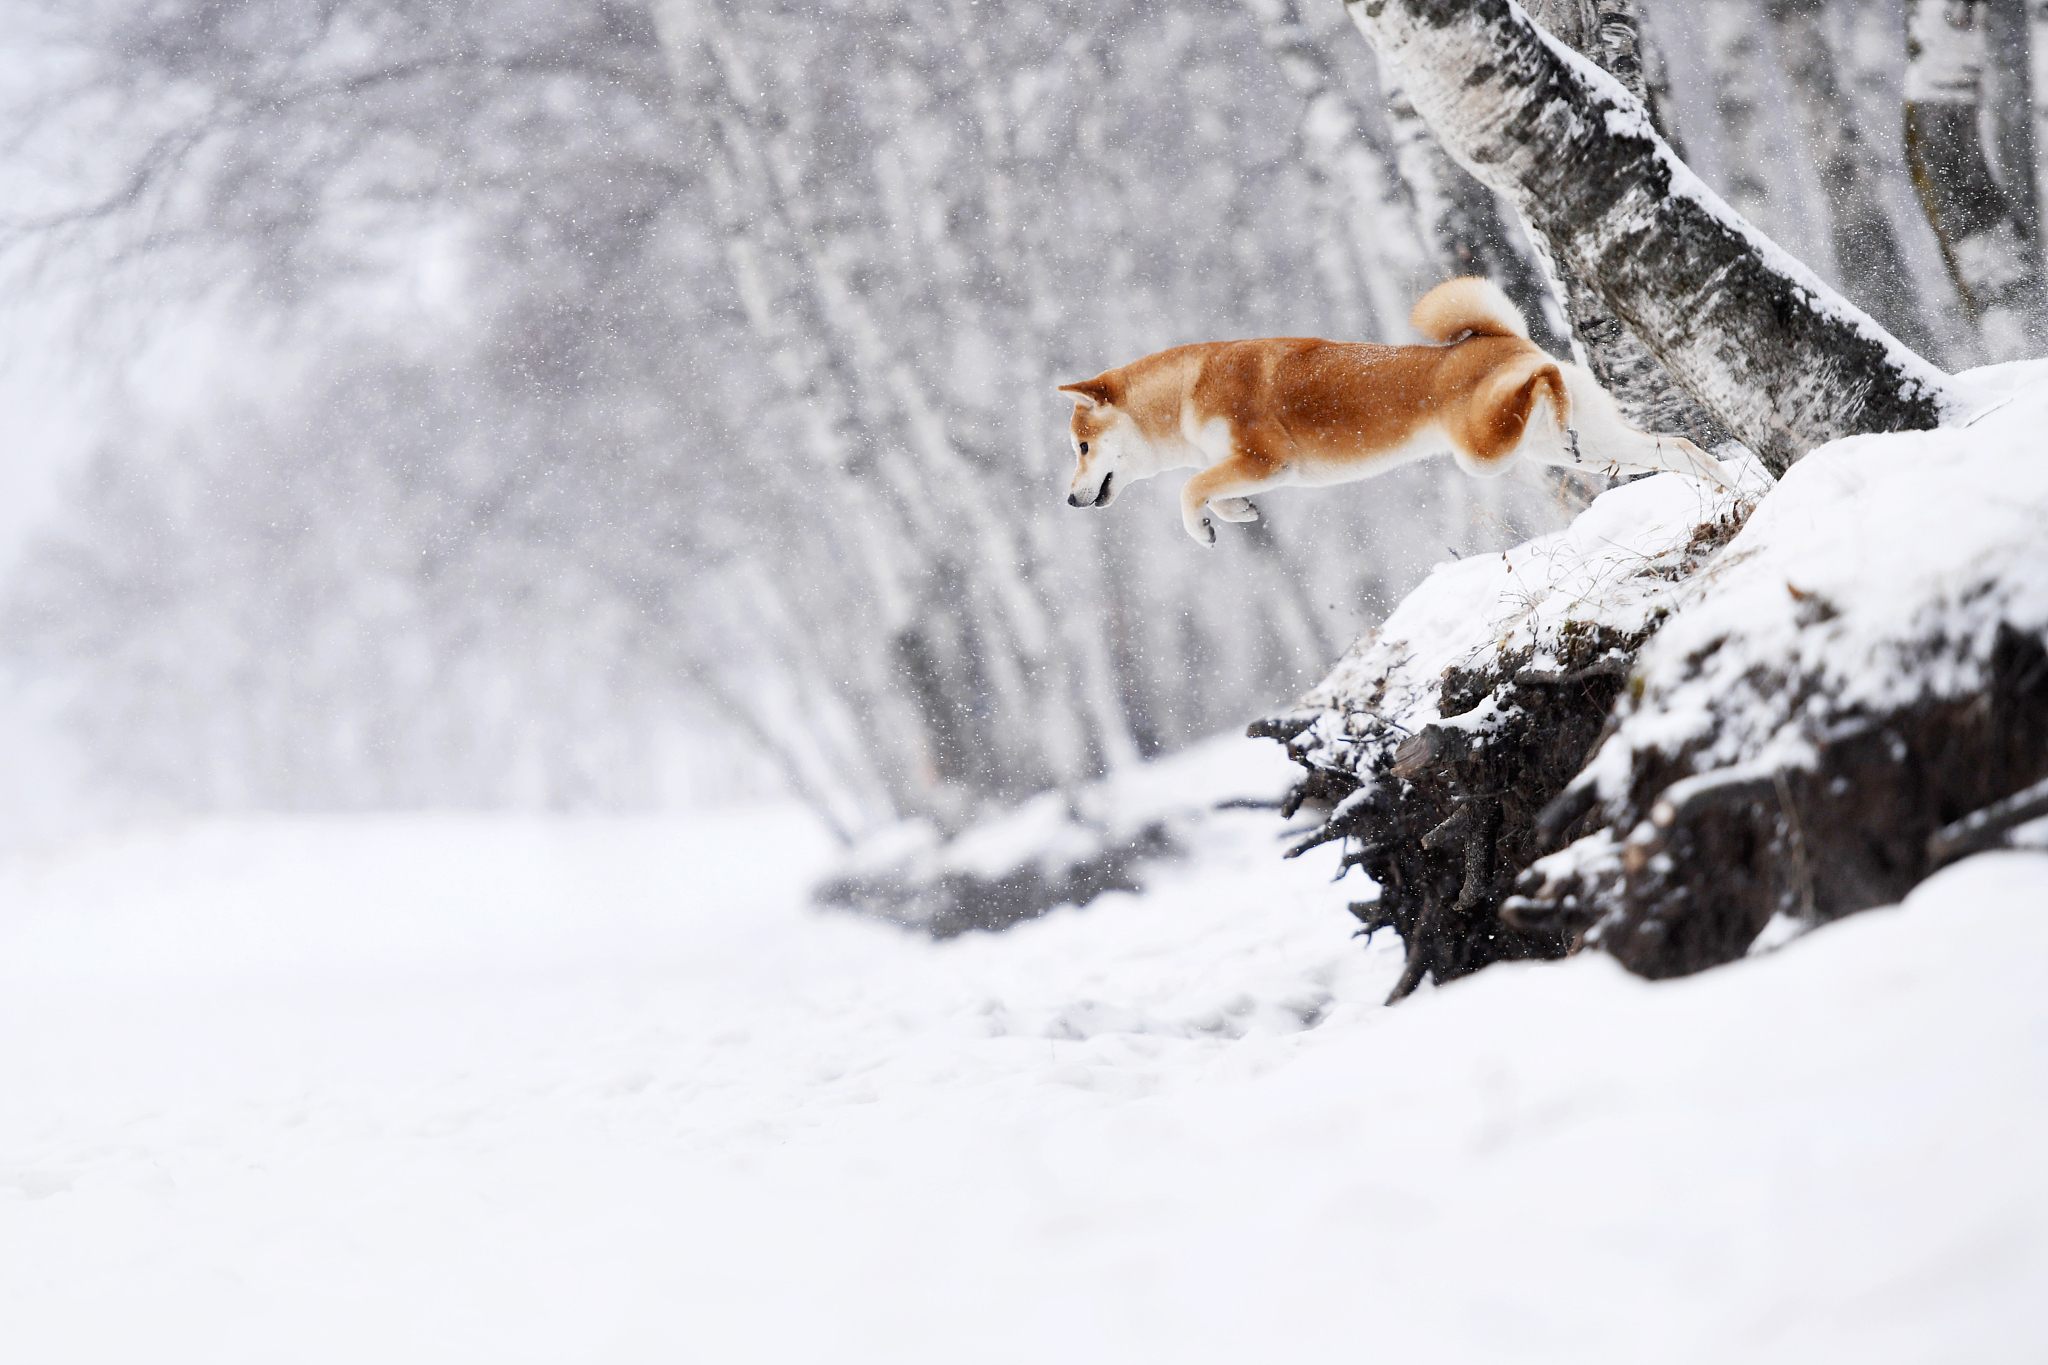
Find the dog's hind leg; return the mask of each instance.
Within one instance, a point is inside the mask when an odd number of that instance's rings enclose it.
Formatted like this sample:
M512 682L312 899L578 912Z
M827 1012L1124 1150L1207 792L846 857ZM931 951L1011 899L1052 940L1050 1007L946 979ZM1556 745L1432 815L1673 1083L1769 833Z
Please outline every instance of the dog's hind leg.
M1695 477L1725 489L1734 486L1717 462L1684 437L1643 432L1627 424L1613 398L1583 368L1561 366L1572 398L1572 424L1576 431L1580 467L1598 471L1671 471Z
M1503 475L1524 456L1548 463L1565 451L1568 430L1561 418L1571 411L1570 397L1557 365L1531 346L1526 354L1501 365L1477 385L1460 412L1444 427L1457 463L1467 473L1481 478Z

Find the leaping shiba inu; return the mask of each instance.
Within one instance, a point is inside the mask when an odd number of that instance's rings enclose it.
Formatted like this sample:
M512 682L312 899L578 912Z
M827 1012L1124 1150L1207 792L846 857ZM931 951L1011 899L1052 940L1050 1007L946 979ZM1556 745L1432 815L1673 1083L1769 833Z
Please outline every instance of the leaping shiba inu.
M1651 435L1628 426L1614 400L1582 366L1553 359L1529 341L1526 322L1506 296L1487 280L1467 277L1440 284L1416 303L1410 323L1434 345L1349 344L1304 337L1189 344L1155 354L1081 382L1059 386L1076 401L1070 430L1078 461L1067 499L1075 507L1108 506L1124 484L1175 468L1201 468L1182 490L1183 526L1199 543L1215 544L1212 515L1233 523L1259 518L1248 496L1272 486L1336 484L1366 478L1447 449L1471 475L1502 475L1519 459L1605 471L1673 470L1728 487L1715 461L1684 437Z

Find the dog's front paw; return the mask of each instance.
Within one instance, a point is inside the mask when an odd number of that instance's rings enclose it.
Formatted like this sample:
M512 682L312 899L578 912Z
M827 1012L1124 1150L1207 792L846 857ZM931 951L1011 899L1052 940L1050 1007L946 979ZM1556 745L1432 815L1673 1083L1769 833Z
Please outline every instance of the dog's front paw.
M1185 528L1190 536L1203 546L1214 546L1217 538L1213 521L1208 515L1187 519L1184 523Z
M1260 513L1250 499L1243 497L1233 497L1212 501L1209 505L1211 511L1224 520L1235 523L1252 523L1260 520Z

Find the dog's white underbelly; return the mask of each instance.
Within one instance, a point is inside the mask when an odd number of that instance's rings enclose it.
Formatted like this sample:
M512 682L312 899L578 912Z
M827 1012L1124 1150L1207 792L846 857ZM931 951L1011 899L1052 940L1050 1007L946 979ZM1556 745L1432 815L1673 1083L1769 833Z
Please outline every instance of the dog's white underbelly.
M1398 445L1347 456L1325 456L1299 454L1288 462L1288 482L1313 487L1328 486L1369 478L1423 458L1451 453L1450 441L1432 427L1426 427Z

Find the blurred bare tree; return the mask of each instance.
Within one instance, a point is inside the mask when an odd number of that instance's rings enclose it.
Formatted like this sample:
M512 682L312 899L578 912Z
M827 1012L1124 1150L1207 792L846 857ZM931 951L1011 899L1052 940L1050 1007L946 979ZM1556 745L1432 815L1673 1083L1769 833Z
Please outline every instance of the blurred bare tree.
M1266 523L1206 555L1184 542L1162 488L1139 488L1110 515L1064 509L1065 406L1050 386L1179 342L1261 334L1398 335L1407 299L1448 270L1482 267L1563 328L1499 207L1378 90L1372 56L1341 16L1274 0L1202 0L1165 10L1125 1L853 0L827 7L717 0L42 0L17 6L54 73L11 119L13 156L44 156L68 199L7 221L52 278L93 282L107 308L168 321L204 313L241 334L238 381L177 426L116 422L70 510L8 591L8 645L43 676L70 680L74 726L109 777L192 804L333 805L649 800L664 734L714 719L848 834L906 812L957 825L977 809L1217 730L1282 698L1424 564L1528 527L1539 498L1475 499L1426 470L1272 506ZM1780 52L1802 103L1775 124L1825 184L1848 292L1910 328L1916 297L1896 257L1935 253L1925 223L1886 222L1885 193L1906 194L1895 132L1843 135L1856 98L1898 89L1899 45L1876 74L1859 47L1836 80L1829 58L1886 0L1716 4L1713 51ZM1762 186L1756 100L1727 102L1728 126L1685 129ZM1554 4L1636 52L1633 5ZM1674 113L1651 48L1643 80ZM1694 20L1662 5L1667 41Z
M1339 330L1354 318L1316 288L1316 223L1278 206L1312 197L1298 151L1304 107L1235 3L1164 16L1136 5L991 5L952 0L840 7L388 0L99 0L44 14L72 74L31 113L38 135L98 144L68 209L28 222L53 270L123 259L165 312L233 287L234 308L298 358L292 390L214 412L188 430L121 433L11 597L10 637L39 667L74 677L76 725L109 775L201 805L634 800L649 783L647 727L680 707L718 715L848 833L899 812L958 822L976 809L1213 731L1290 692L1357 620L1362 592L1439 550L1421 476L1264 528L1204 557L1141 498L1094 517L1058 505L1067 448L1054 384L1168 344L1220 335Z

